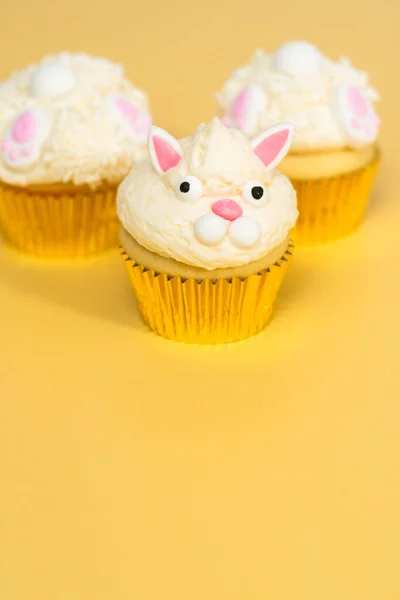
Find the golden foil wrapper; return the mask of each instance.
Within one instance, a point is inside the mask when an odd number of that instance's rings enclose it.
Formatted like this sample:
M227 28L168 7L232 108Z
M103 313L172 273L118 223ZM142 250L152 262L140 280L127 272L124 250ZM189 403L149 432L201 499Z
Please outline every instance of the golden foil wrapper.
M50 258L78 258L98 253L118 245L119 223L116 214L116 186L105 186L95 191L87 187L66 188L51 186L44 191L10 186L0 182L0 230L5 241L12 247L23 253Z
M345 237L354 231L359 225L364 215L368 199L380 158L378 152L373 160L364 167L358 170L338 176L313 180L290 180L297 193L297 200L299 215L294 233L295 243L309 245L319 244Z
M161 336L176 341L199 344L213 344L234 342L254 335L261 331L270 320L274 303L292 256L293 244L289 243L288 247L284 254L276 263L261 271L245 278L235 277L227 279L206 279L198 281L192 278L184 279L178 276L171 276L148 269L137 263L120 247L121 255L138 301L139 310L145 323L155 332Z

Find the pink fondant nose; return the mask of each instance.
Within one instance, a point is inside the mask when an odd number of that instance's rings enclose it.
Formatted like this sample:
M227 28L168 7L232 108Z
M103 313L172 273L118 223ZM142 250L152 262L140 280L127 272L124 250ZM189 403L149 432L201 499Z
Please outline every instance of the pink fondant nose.
M233 200L229 199L220 199L211 206L213 213L220 217L230 221L233 221L242 216L243 211L239 204Z

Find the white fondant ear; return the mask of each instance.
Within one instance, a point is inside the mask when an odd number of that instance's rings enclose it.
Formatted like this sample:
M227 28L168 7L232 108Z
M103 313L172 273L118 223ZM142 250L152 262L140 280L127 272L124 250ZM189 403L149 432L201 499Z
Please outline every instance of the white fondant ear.
M266 102L266 95L260 86L252 85L245 88L235 97L222 121L227 127L239 129L247 135L251 135L256 129L257 122L259 113L265 108Z
M286 122L274 125L261 133L252 140L252 146L255 153L269 169L273 168L282 160L289 150L293 138L294 130L294 126L290 123Z
M148 150L150 159L154 168L159 175L162 175L172 168L178 165L182 157L183 153L182 149L178 141L170 134L161 128L154 126L152 126L149 133L148 142Z

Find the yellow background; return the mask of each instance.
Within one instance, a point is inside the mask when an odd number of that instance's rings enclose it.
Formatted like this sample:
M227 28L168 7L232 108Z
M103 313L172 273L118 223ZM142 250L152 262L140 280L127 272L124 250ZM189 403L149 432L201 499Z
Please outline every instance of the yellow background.
M0 78L51 51L69 49L101 54L122 62L135 83L149 92L157 123L182 136L213 115L212 95L234 67L246 61L257 46L271 49L285 40L303 38L314 42L330 56L349 55L358 67L368 69L381 96L383 162L364 226L349 239L318 249L297 249L272 324L257 338L229 347L188 347L157 338L142 325L117 251L74 265L49 264L20 257L2 247L0 251L0 596L2 600L396 600L400 597L398 568L400 536L399 231L400 220L399 153L399 0L216 1L58 0L1 0Z

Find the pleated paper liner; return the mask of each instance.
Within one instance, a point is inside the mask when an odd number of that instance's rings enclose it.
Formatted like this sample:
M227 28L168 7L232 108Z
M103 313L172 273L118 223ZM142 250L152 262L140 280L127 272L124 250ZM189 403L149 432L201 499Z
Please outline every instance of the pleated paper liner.
M105 186L97 190L92 190L87 187L77 187L76 190L70 188L66 191L54 188L49 191L38 191L20 188L0 183L0 228L3 237L8 244L21 252L46 258L78 258L98 253L118 245L118 235L119 225L116 213L116 186Z
M236 277L215 280L207 279L199 281L193 278L185 279L178 276L171 276L148 269L138 264L120 247L121 255L137 298L139 309L146 324L159 335L176 341L200 344L213 344L233 342L255 335L266 326L271 317L273 306L278 292L287 270L294 245L290 242L284 254L276 263L261 271L245 278Z
M359 225L364 215L368 199L380 159L378 151L372 161L362 168L344 175L313 180L291 180L297 194L299 216L294 233L294 239L297 244L311 245L324 243L345 237L354 231Z

